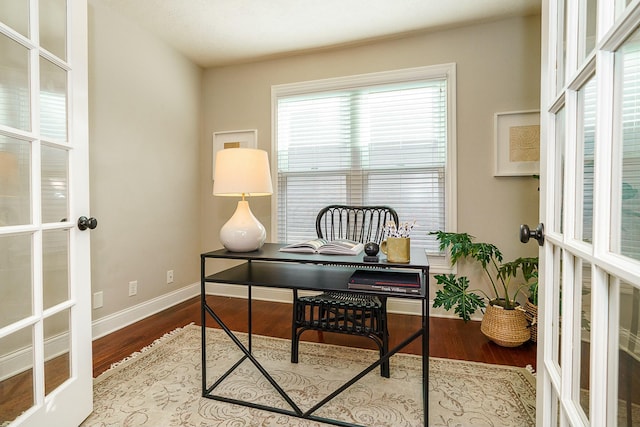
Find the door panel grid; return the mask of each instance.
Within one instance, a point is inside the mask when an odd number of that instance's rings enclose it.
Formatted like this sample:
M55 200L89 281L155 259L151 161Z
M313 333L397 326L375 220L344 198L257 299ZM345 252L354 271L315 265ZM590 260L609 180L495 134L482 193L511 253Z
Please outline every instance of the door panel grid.
M88 188L82 183L88 176L86 111L87 73L87 0L33 0L0 3L0 88L0 425L78 425L91 410L91 367L90 288L90 274L88 263L89 236L80 234L70 216L78 211L88 214ZM69 176L73 176L81 185L72 185Z
M541 217L551 225L547 241L552 247L541 250L541 297L542 336L539 340L540 349L539 392L538 426L640 426L640 361L638 333L640 326L640 251L636 252L636 246L640 247L640 160L640 119L640 44L636 35L640 26L640 7L637 2L621 0L615 2L615 8L608 2L593 0L546 0L543 5L543 33L548 30L549 38L543 49L543 57L541 107L547 114L541 115L541 146L546 162L542 166Z

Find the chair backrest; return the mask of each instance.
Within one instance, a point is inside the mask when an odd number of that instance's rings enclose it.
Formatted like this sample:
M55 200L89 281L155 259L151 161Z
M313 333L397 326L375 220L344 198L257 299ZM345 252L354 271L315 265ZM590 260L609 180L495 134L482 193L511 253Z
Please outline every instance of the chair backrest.
M328 239L326 240L347 239L364 243L373 242L380 244L384 237L384 228L388 221L393 221L398 225L398 215L394 209L386 206L363 206L331 205L322 209L318 214L316 220L316 230L318 237Z

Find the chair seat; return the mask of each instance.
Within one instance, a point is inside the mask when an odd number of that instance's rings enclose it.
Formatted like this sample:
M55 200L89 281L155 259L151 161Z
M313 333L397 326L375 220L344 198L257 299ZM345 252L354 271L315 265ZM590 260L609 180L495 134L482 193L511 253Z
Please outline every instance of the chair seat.
M329 292L318 295L299 297L295 322L296 326L311 329L366 335L373 334L382 338L383 330L382 312L383 303L379 297L372 295L335 292Z
M382 308L382 303L379 297L375 295L360 294L341 292L326 292L321 294L312 296L303 296L298 298L297 300L312 303L327 303L340 306L349 307Z

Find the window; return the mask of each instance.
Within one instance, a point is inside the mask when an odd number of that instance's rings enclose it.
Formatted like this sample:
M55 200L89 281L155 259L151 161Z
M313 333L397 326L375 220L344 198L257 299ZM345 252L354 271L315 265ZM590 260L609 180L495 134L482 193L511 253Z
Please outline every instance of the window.
M274 157L277 161L277 225L277 241L289 243L315 237L315 217L320 208L330 204L371 205L389 205L397 211L401 222L417 222L411 237L413 246L423 247L431 253L438 254L437 242L427 232L444 229L455 230L454 181L455 148L454 122L455 65L426 67L303 83L275 86L273 90L274 120Z

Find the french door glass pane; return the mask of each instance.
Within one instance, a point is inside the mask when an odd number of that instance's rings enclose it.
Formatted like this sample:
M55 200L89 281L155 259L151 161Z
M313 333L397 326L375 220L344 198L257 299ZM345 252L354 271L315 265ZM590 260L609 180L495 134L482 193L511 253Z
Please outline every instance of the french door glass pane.
M567 0L557 0L558 14L559 19L557 25L558 34L556 48L556 93L560 93L565 85L566 62L567 54L566 50L567 34L566 12L567 8Z
M42 166L41 179L42 211L42 221L45 223L60 222L68 218L68 154L67 150L47 146L43 144L41 152L41 162Z
M1 328L32 315L33 311L32 286L32 275L31 271L32 255L31 234L19 234L17 235L5 235L0 237L0 328Z
M34 402L33 353L32 327L27 327L0 339L0 360L15 358L17 364L0 363L0 425L7 425L32 406Z
M0 15L2 18L2 22L20 34L28 38L29 36L29 0L10 0L8 1L0 1Z
M561 423L560 422L561 418L560 409L561 406L560 401L558 394L555 389L552 389L552 394L551 415L552 421L549 425L559 427Z
M553 308L554 310L552 320L552 335L551 339L552 345L552 357L559 367L561 367L561 334L562 328L561 305L562 301L561 300L563 284L562 275L563 250L559 247L554 247L553 264L553 283L545 286L551 286L553 297Z
M28 78L29 70L29 53L28 49L0 33L0 74L0 124L23 130L31 130L30 114L31 112L30 95Z
M6 136L0 134L0 226L23 225L31 222L30 176L31 148L28 142Z
M66 0L39 0L40 34L40 46L62 59L66 59L66 25L67 19Z
M45 138L56 141L67 141L67 72L47 59L40 57L40 76L41 80L40 95L40 125L41 135Z
M554 211L554 231L561 233L563 232L563 221L564 185L565 157L565 136L566 132L565 113L564 107L558 111L555 117L556 121L555 138L555 151L556 155L554 156L555 168L554 172L555 190L554 194L555 198Z
M584 50L582 59L586 58L594 50L596 42L597 3L597 0L584 0L581 4L584 8L583 12L581 13L583 21L584 28L582 32L582 36L584 45Z
M640 426L640 368L640 289L639 289L621 281L620 286L619 338L618 367L618 426Z
M591 295L591 264L581 259L576 259L575 270L576 286L580 293L577 300L576 311L576 315L579 319L579 334L578 332L579 345L578 349L579 355L579 362L576 366L577 371L576 374L579 379L579 385L578 396L580 404L586 415L589 416L590 375L590 347Z
M45 319L43 323L45 342L44 340L45 362L45 394L49 394L65 381L70 378L70 316L70 310L66 309Z
M613 236L611 250L640 261L640 31L636 31L624 44L616 55L616 61L617 75L621 75L621 88L618 92L620 96L616 99L616 107L621 114L616 115L623 121L619 125L622 130L622 141L615 142L622 145L617 147L618 156L614 158L614 171L620 171L619 192L619 200L611 206L619 206L619 212L612 212L614 218L619 218L619 230L612 230ZM619 244L615 244L615 237L619 234Z
M593 212L593 190L595 142L596 126L596 78L592 77L586 85L579 93L579 101L582 111L582 143L580 157L579 159L582 165L582 189L578 194L582 195L582 204L580 214L582 216L581 229L576 230L577 237L586 242L592 242Z
M67 230L48 230L43 232L43 301L44 309L50 308L57 304L64 302L69 299L69 243Z
M615 17L618 18L622 15L626 8L632 1L633 0L615 0Z

